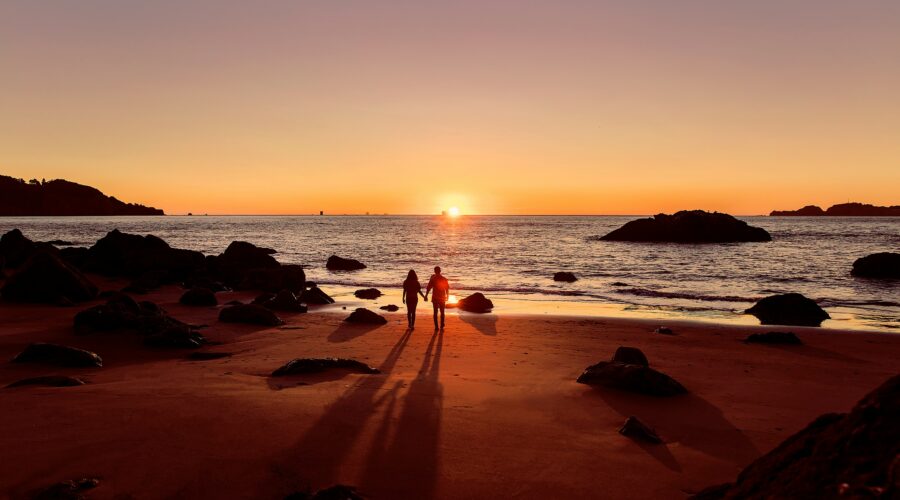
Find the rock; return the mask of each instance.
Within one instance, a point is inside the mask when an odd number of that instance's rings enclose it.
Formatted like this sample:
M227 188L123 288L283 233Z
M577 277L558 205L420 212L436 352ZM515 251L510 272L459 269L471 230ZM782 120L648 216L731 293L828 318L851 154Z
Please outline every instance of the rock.
M378 309L384 310L390 312L395 312L399 310L398 306L393 304L389 304L389 305L382 306Z
M493 307L492 301L488 299L480 292L477 292L459 301L458 306L461 309L468 312L479 313L485 313L490 312Z
M68 264L78 269L83 269L89 251L88 248L82 247L67 247L58 250L58 255Z
M198 269L205 267L206 260L202 253L190 250L171 248L164 240L152 235L143 236L119 232L117 229L110 232L88 249L83 265L84 270L108 276L121 276L138 277L149 272L156 272L168 281L185 279Z
M748 336L743 342L747 343L776 344L791 345L802 345L802 341L792 332L783 332L771 331L773 332L758 333L754 333Z
M248 242L240 241L233 241L218 258L219 264L228 267L243 269L272 268L277 268L280 264L270 255L277 252L271 249L258 247Z
M357 260L339 257L335 255L331 255L327 260L326 265L326 269L333 271L349 271L365 269L366 265Z
M851 275L859 277L881 279L900 279L900 253L886 252L872 254L858 259L853 264Z
M672 215L660 214L650 218L634 220L600 238L607 241L667 242L680 243L764 242L772 240L768 232L761 228L750 226L745 222L726 214L716 212L711 213L700 210L678 212Z
M62 481L38 492L31 497L32 500L86 500L88 497L82 494L86 490L94 488L98 486L101 481L97 478L81 478L79 479Z
M187 357L188 359L196 361L201 361L221 359L226 358L232 356L232 353L228 352L219 352L199 351L195 351L190 353Z
M657 434L654 430L642 422L637 418L633 416L629 416L623 425L619 428L618 432L623 435L634 439L654 444L662 443L662 439Z
M3 262L5 266L13 268L17 267L25 263L32 255L38 245L23 235L19 229L13 229L0 236L0 262Z
M102 358L93 352L73 347L49 343L33 343L28 346L11 361L18 363L43 363L69 367L102 367Z
M214 292L205 288L193 288L188 290L180 297L179 302L180 304L188 306L211 307L218 305L218 302Z
M364 299L373 300L379 298L382 294L378 289L372 288L368 288L366 289L361 289L354 292L354 294L357 298Z
M577 277L573 273L569 272L556 272L553 277L554 281L563 282L569 282L569 283L577 281Z
M266 294L267 299L257 302L262 296L258 297L254 302L255 303L272 310L290 312L298 312L303 313L307 312L307 307L301 304L298 298L289 290L281 290L277 295Z
M14 274L5 282L0 292L4 299L12 301L57 304L63 299L70 302L78 302L90 300L96 296L98 288L79 271L65 262L56 255L48 252L38 251Z
M248 304L246 305L236 305L227 307L221 310L219 317L219 321L230 323L242 323L266 326L278 326L285 323L274 312L258 304Z
M46 376L41 376L22 379L5 386L8 388L37 385L39 386L58 387L69 387L73 386L84 385L85 383L82 379L75 377L59 375L50 375Z
M675 333L671 328L663 326L660 326L654 330L654 333L658 334L667 335L675 335Z
M646 366L608 361L604 361L588 367L577 379L578 383L590 385L600 385L653 396L670 396L688 392L682 385L667 375Z
M866 396L847 414L828 413L820 416L801 431L788 438L773 450L745 467L733 484L704 490L694 498L713 499L777 498L898 498L900 482L900 424L900 374L891 378Z
M173 282L178 279L165 270L153 270L151 271L144 271L127 286L122 289L123 292L138 294L145 294L160 287L164 284Z
M789 293L766 297L757 302L754 306L746 310L745 314L751 314L757 317L763 325L786 325L819 327L822 321L831 318L828 314L812 300L798 293Z
M119 293L113 296L104 304L95 306L82 311L75 315L74 326L76 334L87 334L104 331L129 331L144 336L144 344L153 347L194 348L205 343L205 339L195 328L172 317L152 302L143 301L139 303L127 295Z
M313 286L308 289L303 291L300 297L300 301L307 304L314 304L318 305L331 304L335 302L334 300L319 288L315 286Z
M297 492L286 495L285 500L365 500L365 498L358 493L354 487L339 484L318 491L314 493L306 492Z
M317 373L333 369L342 369L365 374L375 374L382 373L377 369L373 368L366 364L356 360L341 358L298 358L289 362L272 372L273 377L304 374Z
M617 349L612 359L613 362L638 365L648 367L649 363L644 353L640 349L632 347L620 346Z
M367 324L374 324L379 325L386 324L387 320L383 317L375 313L364 308L358 308L343 321L350 323Z
M302 266L296 265L281 265L278 267L272 267L248 269L244 271L241 279L236 284L235 288L239 290L262 290L272 292L277 292L281 290L288 290L296 294L300 294L304 291L306 286L305 277L305 272Z

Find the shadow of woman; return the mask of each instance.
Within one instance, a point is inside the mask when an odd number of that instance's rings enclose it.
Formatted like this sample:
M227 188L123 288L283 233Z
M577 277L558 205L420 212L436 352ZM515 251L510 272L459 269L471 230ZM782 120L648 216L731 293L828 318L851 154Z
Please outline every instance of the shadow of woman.
M497 336L497 329L496 325L499 320L498 316L494 314L482 314L468 313L461 311L459 313L459 318L464 322L472 326L482 334L490 336Z
M337 343L349 341L366 334L378 328L383 325L363 325L342 323L327 337L327 341Z
M443 331L435 331L428 346L422 366L416 377L410 384L402 403L402 407L391 440L387 439L391 414L387 413L378 438L370 450L366 462L366 468L360 484L361 490L377 498L410 498L425 499L433 497L439 474L439 452L443 391L443 387L439 380L439 370L443 336Z
M310 488L317 489L341 482L339 477L341 466L361 434L366 423L375 413L377 408L386 402L390 404L396 396L393 390L380 398L376 397L388 381L388 374L392 371L411 336L412 330L407 329L388 354L379 368L384 375L366 375L341 395L303 435L293 446L284 459L284 466L275 466L276 474L288 479L287 490Z
M591 397L600 397L613 409L625 417L636 416L658 431L662 438L668 442L677 442L711 456L743 466L759 456L759 451L747 437L724 417L721 410L697 395L690 394L664 398L658 398L598 387L586 392ZM667 457L657 457L664 465L668 461Z

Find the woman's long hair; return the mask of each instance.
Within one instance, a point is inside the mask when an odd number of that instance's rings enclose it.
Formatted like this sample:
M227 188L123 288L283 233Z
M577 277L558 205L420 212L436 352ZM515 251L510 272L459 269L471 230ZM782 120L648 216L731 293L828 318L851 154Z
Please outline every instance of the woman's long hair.
M415 284L420 286L419 279L418 281L417 273L413 270L411 269L408 274L407 278L404 282L404 289L406 289L409 284Z

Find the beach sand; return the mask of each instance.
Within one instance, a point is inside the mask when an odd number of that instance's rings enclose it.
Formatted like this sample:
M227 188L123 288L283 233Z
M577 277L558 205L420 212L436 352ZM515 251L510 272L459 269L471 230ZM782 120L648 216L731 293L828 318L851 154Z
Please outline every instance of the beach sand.
M666 321L678 335L670 336L651 333L660 321L524 315L450 315L444 333L432 331L429 305L421 303L418 328L407 334L404 311L386 315L389 324L375 329L341 324L351 308L282 315L288 325L274 328L217 323L217 308L187 308L176 303L181 290L169 287L142 297L157 302L178 319L211 326L202 332L217 344L201 350L232 352L230 359L187 361L185 351L146 349L133 334L73 335L71 324L75 309L0 303L0 358L9 359L32 341L55 342L89 349L103 356L104 368L79 369L0 363L0 386L25 377L55 373L77 375L91 382L84 386L62 388L28 387L0 389L0 494L17 498L61 480L94 475L103 479L90 498L278 498L295 491L348 483L370 498L682 498L707 486L735 479L740 469L824 412L846 411L866 393L897 372L900 336L792 327L806 345L785 347L742 344L747 334L774 328ZM643 349L652 366L673 376L691 391L686 396L655 398L577 384L575 380L586 366L609 358L621 344ZM294 357L351 357L382 369L382 376L335 372L309 377L270 378L271 371ZM646 446L616 432L630 414L656 428L666 444ZM254 297L248 293L220 293L219 302ZM98 278L102 289L116 284Z

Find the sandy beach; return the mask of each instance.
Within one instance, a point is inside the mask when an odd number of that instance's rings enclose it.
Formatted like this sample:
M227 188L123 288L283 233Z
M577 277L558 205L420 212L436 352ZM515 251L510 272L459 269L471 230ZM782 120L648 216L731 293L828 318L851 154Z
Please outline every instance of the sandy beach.
M0 358L9 359L33 341L53 342L89 349L103 357L102 369L70 369L28 364L0 363L0 386L27 377L54 373L80 376L90 383L72 388L23 387L2 389L3 411L0 417L0 494L19 499L57 481L87 476L102 478L90 498L281 498L294 491L313 490L339 483L353 486L369 498L683 498L707 486L733 480L740 469L825 412L847 411L858 399L898 371L899 335L791 327L805 345L777 347L741 343L749 333L774 329L666 321L677 335L654 334L658 321L549 316L451 314L445 332L432 331L429 308L420 307L419 325L408 333L403 312L385 314L390 323L376 328L344 325L341 304L303 314L281 314L288 324L275 328L218 323L218 309L179 306L180 288L169 286L145 295L180 320L210 326L201 331L215 344L201 350L233 353L232 357L205 361L188 361L185 351L157 351L142 346L133 334L74 335L71 317L82 308L0 304ZM653 367L674 377L691 391L686 395L660 399L575 383L586 366L608 358L622 345L641 348ZM378 376L336 372L316 376L272 378L269 373L294 357L351 357L382 370ZM645 446L616 432L630 414L653 426L666 443ZM253 299L254 293L223 292L220 301ZM95 277L103 290L124 283Z

